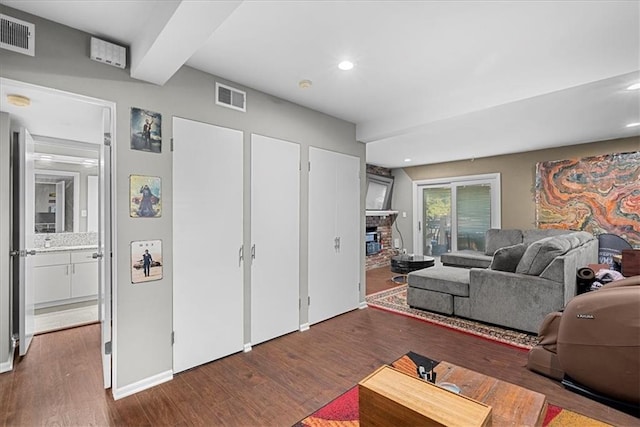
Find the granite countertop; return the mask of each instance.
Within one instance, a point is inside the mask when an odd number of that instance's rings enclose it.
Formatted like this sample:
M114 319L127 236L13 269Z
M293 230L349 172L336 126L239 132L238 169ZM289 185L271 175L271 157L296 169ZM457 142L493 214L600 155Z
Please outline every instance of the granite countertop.
M93 250L97 249L97 245L77 245L73 246L61 246L45 248L46 247L35 248L36 253L48 253L52 252L71 251Z

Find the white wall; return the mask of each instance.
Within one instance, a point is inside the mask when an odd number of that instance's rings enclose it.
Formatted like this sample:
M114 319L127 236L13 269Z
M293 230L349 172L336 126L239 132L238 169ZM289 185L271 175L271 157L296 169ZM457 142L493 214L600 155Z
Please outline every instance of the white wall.
M250 247L250 135L254 133L300 143L302 165L308 162L308 146L316 146L356 156L361 159L361 170L365 171L364 146L355 141L355 125L184 66L162 87L132 79L129 72L93 61L88 56L91 35L1 6L0 12L36 24L36 57L31 57L0 49L0 76L116 102L116 135L114 144L116 175L114 185L116 210L116 254L115 301L117 321L113 326L117 339L114 343L114 364L117 374L113 387L122 388L170 370L172 365L171 333L172 329L172 207L172 188L170 140L172 134L171 117L176 116L201 121L244 131L245 174L244 179L244 214L245 247ZM162 176L163 194L163 217L146 220L130 218L127 210L129 174ZM129 247L131 240L159 239L163 240L164 278L159 281L131 285L129 269ZM162 114L163 147L161 155L129 149L130 110L134 106ZM303 302L307 301L307 278L308 175L303 174L301 182L301 237L300 293ZM247 91L247 112L243 113L214 105L214 87L216 80ZM250 334L250 299L245 297L245 334ZM306 322L306 307L303 303L300 322ZM250 282L245 282L245 295L249 294ZM249 278L249 264L245 263L245 276ZM364 284L364 266L360 277ZM364 224L360 232L364 240Z
M9 114L0 112L0 160L0 204L0 372L7 370L12 366L11 336L12 332L11 317L11 282L9 278L9 266L10 262L9 251L11 246L10 225L10 172L9 167L10 149L9 126Z

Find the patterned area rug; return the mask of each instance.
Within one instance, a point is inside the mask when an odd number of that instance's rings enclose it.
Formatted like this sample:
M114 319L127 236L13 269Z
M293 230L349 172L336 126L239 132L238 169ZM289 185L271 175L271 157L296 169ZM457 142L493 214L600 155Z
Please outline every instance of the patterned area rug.
M538 343L538 336L482 323L453 316L448 316L412 308L407 305L407 284L366 296L366 301L369 307L383 310L423 320L430 323L462 332L522 349L529 350Z
M359 400L358 387L355 386L336 398L309 416L295 424L293 427L359 427ZM545 418L542 423L543 427L610 427L610 425L554 405L549 404L547 410ZM416 372L416 366L428 366L432 360L411 352L391 364L397 369L407 372Z

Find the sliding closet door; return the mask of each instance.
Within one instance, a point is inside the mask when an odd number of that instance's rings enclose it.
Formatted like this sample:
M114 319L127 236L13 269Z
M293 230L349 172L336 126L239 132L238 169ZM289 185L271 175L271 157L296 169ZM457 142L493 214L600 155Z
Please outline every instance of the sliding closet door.
M300 183L300 149L298 144L252 134L251 221L252 247L251 252L251 344L257 344L299 329L299 205Z
M311 147L309 154L311 167L309 179L309 322L313 324L357 308L359 301L360 242L360 199L359 158Z
M174 351L174 372L179 372L242 350L243 346L243 278L240 252L242 244L243 210L243 132L173 117L174 151L173 156L173 315L175 336Z

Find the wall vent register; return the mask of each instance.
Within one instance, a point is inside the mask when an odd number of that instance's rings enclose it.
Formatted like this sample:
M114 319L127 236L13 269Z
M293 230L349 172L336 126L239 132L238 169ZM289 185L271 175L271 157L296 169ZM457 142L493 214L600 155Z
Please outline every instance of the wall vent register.
M231 108L239 111L246 112L246 92L236 89L232 87L221 84L216 82L216 104L229 108Z
M0 13L0 47L9 50L31 56L35 56L35 24L23 21Z

